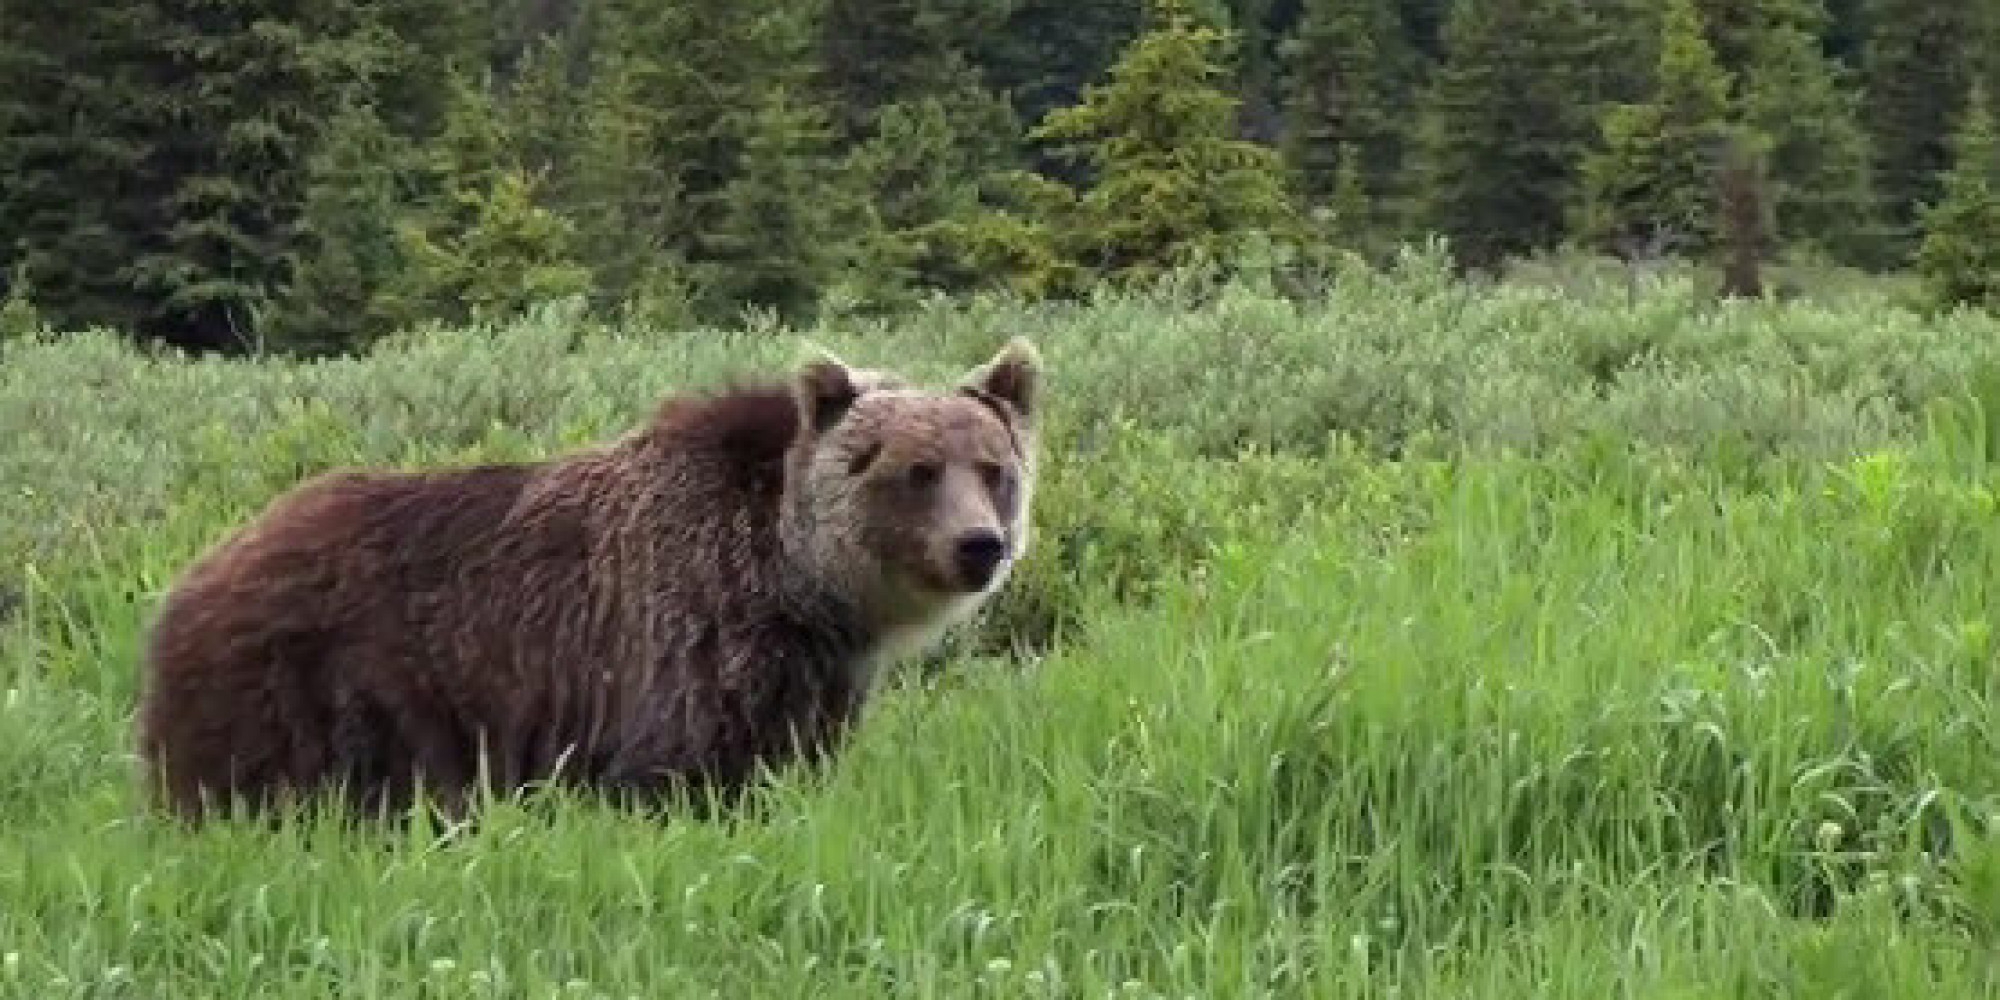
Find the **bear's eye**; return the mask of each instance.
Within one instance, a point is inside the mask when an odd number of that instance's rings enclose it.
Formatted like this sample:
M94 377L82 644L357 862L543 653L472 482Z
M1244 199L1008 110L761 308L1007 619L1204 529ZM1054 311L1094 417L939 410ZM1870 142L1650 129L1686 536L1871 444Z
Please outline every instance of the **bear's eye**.
M1008 484L1008 472L1005 466L992 462L983 462L978 465L978 470L983 482L989 490L998 491Z
M849 474L857 476L866 471L875 461L882 450L882 445L879 441L868 445L852 455L849 461Z
M940 477L940 469L935 463L921 462L910 466L907 471L909 482L914 486L920 488L926 488L936 483Z

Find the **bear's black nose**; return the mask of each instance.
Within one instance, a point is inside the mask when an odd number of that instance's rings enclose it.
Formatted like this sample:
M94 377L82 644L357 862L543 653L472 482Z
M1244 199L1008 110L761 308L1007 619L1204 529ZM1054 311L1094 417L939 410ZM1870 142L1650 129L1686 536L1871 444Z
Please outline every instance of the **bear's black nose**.
M960 535L957 541L955 555L959 574L967 585L975 589L983 587L988 583L1007 554L1005 541L998 533L988 530L979 530Z

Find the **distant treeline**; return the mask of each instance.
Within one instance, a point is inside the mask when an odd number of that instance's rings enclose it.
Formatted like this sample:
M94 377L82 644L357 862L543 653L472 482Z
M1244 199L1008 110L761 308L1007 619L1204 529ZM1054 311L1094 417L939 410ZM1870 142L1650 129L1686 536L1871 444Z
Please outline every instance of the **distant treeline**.
M922 294L1000 287L1031 296L1070 295L1203 259L1311 263L1440 235L1468 268L1569 245L1631 256L1690 255L1713 261L1733 289L1755 291L1759 264L1787 253L1872 269L1918 268L1941 298L2000 303L2000 171L1987 95L2000 95L2000 0L704 0L149 0L45 4L0 0L0 325L109 326L193 348L343 350L421 320L460 321L567 294L657 322L733 322L748 308L799 318L824 309L893 309Z

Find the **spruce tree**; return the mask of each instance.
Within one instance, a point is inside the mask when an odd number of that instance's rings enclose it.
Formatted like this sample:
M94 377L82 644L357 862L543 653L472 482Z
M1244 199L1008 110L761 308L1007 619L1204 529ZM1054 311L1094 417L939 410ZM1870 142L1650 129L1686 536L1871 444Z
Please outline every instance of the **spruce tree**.
M1844 70L1823 52L1819 38L1826 19L1819 0L1760 0L1758 21L1740 86L1742 121L1768 138L1771 194L1778 233L1784 241L1811 245L1849 263L1871 260L1878 237L1869 140L1859 121L1859 95L1848 87Z
M851 189L840 168L816 59L811 5L795 0L766 4L749 13L724 6L619 0L600 9L581 153L575 179L579 239L592 271L608 295L643 280L658 285L663 268L673 272L669 287L693 281L708 317L728 321L743 305L802 310L813 296L803 292L833 278L858 236L840 224L853 217Z
M1422 218L1428 229L1447 237L1461 266L1492 268L1509 255L1555 245L1566 235L1566 215L1578 196L1578 165L1591 140L1593 109L1587 99L1591 24L1581 0L1458 0L1444 28L1444 61L1435 71L1421 103L1414 171L1422 190Z
M697 301L710 315L724 315L743 306L761 307L793 320L807 315L856 251L849 240L835 238L841 219L853 211L853 198L838 182L828 155L831 135L821 108L782 89L772 89L745 125L733 175L714 192L695 198L690 206L709 222L693 234L691 276L701 298Z
M1875 181L1897 245L1905 249L1913 242L1919 207L1937 200L1940 175L1951 159L1948 140L1974 78L1976 46L1981 45L1980 3L1931 0L1876 0L1868 15L1871 28L1865 52L1866 78L1865 117L1875 153Z
M1705 37L1717 63L1734 77L1739 76L1752 60L1757 37L1762 34L1766 0L1695 0L1704 29Z
M1723 140L1715 180L1717 247L1720 258L1723 295L1757 297L1763 292L1762 266L1775 244L1774 215L1771 206L1767 138L1747 128L1731 127Z
M1251 233L1288 235L1294 210L1283 184L1282 161L1273 149L1234 137L1236 99L1225 90L1229 36L1221 30L1197 23L1183 0L1151 0L1148 10L1155 26L1136 38L1113 64L1104 83L1090 85L1078 105L1053 111L1032 134L1089 163L1095 180L1081 193L1062 241L1071 256L1107 276L1147 276L1183 264L1200 254L1223 255L1235 239Z
M422 176L428 189L397 221L394 255L400 267L374 299L377 310L406 322L424 318L455 321L504 318L540 301L587 293L589 273L573 261L573 224L538 201L537 178L521 166L499 115L490 86L454 76L444 129L426 150Z
M979 68L970 60L970 49L983 32L998 27L1001 20L992 4L973 0L827 0L819 21L819 47L826 92L834 124L845 137L869 135L875 114L882 108L934 98L972 114L976 105L994 100L986 91Z
M821 26L821 42L839 144L847 149L846 168L857 198L843 217L857 239L845 292L878 307L904 301L919 289L960 286L944 236L947 222L978 210L981 180L1018 164L1022 128L1005 100L991 91L969 53L982 32L998 25L1004 12L981 0L829 0Z
M358 350L415 318L389 310L382 292L405 272L406 261L396 227L409 208L404 187L412 169L413 144L391 134L369 103L353 99L336 112L308 166L300 238L290 260L292 279L277 301L265 339L267 345L288 351L313 353Z
M1682 246L1703 247L1714 233L1712 168L1727 110L1728 77L1720 70L1704 37L1698 11L1689 0L1667 0L1654 93L1643 103L1613 106L1603 117L1604 143L1584 163L1586 236L1615 247L1653 233L1670 232Z
M562 36L548 36L528 43L521 55L517 71L506 89L505 114L517 153L524 167L554 183L566 178L572 166L571 159L581 136L582 93L575 81L578 76L573 40Z
M220 0L196 5L135 0L129 3L12 5L0 65L0 112L11 138L0 150L0 219L53 319L64 327L104 324L193 347L239 349L258 344L290 282L300 245L310 162L333 110L356 95L381 96L399 71L407 40L384 26L390 13L449 10L444 0L271 5L260 0Z
M1974 87L1951 144L1951 167L1943 179L1941 200L1925 208L1921 216L1924 233L1915 264L1936 302L1947 305L1965 303L2000 312L2000 134L1996 134L1992 100L1983 83Z
M598 307L616 310L661 284L665 275L683 273L676 248L685 246L680 164L667 155L668 109L656 103L653 96L667 91L657 64L650 57L613 52L600 54L580 113L579 131L562 201L578 225L577 250L592 273Z
M1297 32L1285 45L1289 120L1283 148L1302 199L1311 206L1326 206L1344 177L1362 196L1349 212L1375 201L1389 202L1404 193L1400 181L1405 137L1404 121L1413 79L1412 55L1404 40L1394 0L1306 0ZM1372 211L1340 220L1342 230L1355 233L1377 231L1392 213Z
M1659 60L1662 15L1659 0L1594 0L1586 9L1590 39L1584 54L1584 79L1588 82L1578 96L1595 108L1643 102L1654 91Z
M1716 230L1714 169L1728 115L1729 76L1719 67L1705 37L1698 8L1689 0L1666 0L1655 93L1647 103L1615 106L1603 117L1604 146L1585 161L1586 236L1609 247L1622 247L1661 233L1673 234L1682 246L1700 251L1711 247Z
M165 226L162 202L140 187L153 154L162 90L142 74L138 58L160 29L157 10L149 4L9 4L5 41L0 46L0 124L6 128L0 150L0 250L10 272L34 287L39 310L52 325L65 330L101 325L131 331L152 314L155 300L132 285L128 267Z
M1127 43L1139 33L1144 15L1144 0L1009 0L1005 19L978 40L972 55L992 89L1009 96L1014 113L1023 122L1041 121L1053 110L1075 103L1088 83L1101 77ZM1042 149L1030 149L1032 168L1073 183L1085 181L1085 165Z

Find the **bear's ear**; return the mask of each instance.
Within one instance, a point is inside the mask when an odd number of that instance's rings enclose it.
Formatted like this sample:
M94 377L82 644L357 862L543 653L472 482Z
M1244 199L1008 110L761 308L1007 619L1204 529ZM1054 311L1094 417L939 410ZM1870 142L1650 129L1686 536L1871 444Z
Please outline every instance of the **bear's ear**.
M839 421L861 394L852 370L838 358L823 350L815 350L815 356L806 362L796 378L795 391L803 428L812 434L822 433Z
M1007 403L1022 420L1031 422L1036 415L1039 385L1042 363L1037 349L1025 338L1015 337L1002 347L992 359L972 372L965 381L968 387Z

